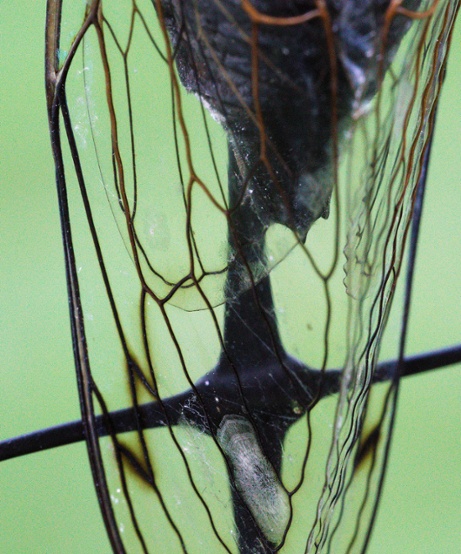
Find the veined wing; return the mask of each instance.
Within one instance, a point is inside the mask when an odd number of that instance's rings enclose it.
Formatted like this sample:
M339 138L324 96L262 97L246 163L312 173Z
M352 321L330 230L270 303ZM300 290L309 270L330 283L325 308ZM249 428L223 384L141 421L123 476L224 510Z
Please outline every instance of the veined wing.
M79 31L66 52L61 43L61 2L48 2L48 103L56 156L83 413L94 475L113 549L198 551L206 547L228 551L300 551L360 551L367 542L377 500L393 419L397 378L375 388L375 364L400 265L423 154L431 132L434 107L439 93L449 36L458 4L439 2L392 2L375 12L372 4L311 2L271 5L214 1L205 8L202 2L127 3L114 8L101 2L64 7L63 18ZM188 113L180 82L200 97L226 131L229 143L229 186L219 171L225 155L214 153L216 142L227 138L196 102ZM108 414L111 410L132 405L137 431L122 439ZM111 437L99 445L92 406L103 415ZM146 432L141 404L151 401L158 428ZM89 222L88 232L80 227L70 243L70 223L83 215ZM74 164L79 192L69 186L69 163ZM167 110L173 116L167 129L159 124L159 115ZM304 307L305 318L291 317L294 303ZM206 157L197 149L198 133L204 135ZM61 157L59 129L70 145ZM195 526L212 531L205 539L195 534ZM295 247L295 252L276 269L269 271ZM95 307L96 296L105 296L105 307ZM329 221L313 223L332 212ZM356 25L359 11L365 26Z

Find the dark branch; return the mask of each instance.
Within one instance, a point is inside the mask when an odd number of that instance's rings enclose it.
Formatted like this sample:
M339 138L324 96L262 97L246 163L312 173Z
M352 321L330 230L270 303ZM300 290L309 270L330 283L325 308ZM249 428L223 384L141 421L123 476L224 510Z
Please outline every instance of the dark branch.
M79 442L85 440L82 421L78 420L9 439L0 442L0 461ZM162 401L163 406L158 402L153 402L139 406L136 410L145 429L167 426L167 416L171 425L176 425L190 396L189 391ZM461 345L408 357L403 361L402 372L402 378L449 366L461 362ZM110 413L111 426L116 434L135 431L137 426L134 407ZM397 360L381 362L376 368L374 382L379 383L392 379L397 366ZM103 416L96 416L96 429L100 437L108 436L109 432ZM323 398L337 392L337 388L331 387L323 394Z

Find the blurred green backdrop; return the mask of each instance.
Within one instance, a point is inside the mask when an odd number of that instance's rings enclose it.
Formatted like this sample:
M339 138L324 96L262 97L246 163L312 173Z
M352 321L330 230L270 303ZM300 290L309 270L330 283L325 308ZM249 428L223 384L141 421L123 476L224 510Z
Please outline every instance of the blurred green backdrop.
M43 78L45 0L23 4L0 2L1 99L0 116L0 255L0 391L0 440L80 417L74 373L53 166L48 139ZM461 368L457 367L410 379L403 384L390 464L378 519L370 549L370 553L451 553L461 551ZM461 133L461 20L456 32L439 116L422 235L410 329L409 352L424 351L461 341L461 235L458 215L461 211L461 157L458 139ZM84 445L76 445L0 464L0 553L43 552L58 553L110 552L96 500ZM398 321L390 322L388 334L397 333Z

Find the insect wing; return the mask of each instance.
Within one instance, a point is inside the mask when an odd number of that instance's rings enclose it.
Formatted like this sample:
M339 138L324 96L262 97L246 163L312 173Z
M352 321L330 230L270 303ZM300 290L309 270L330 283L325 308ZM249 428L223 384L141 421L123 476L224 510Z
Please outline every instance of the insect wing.
M170 41L163 4L124 2L115 8L99 2L79 6L80 13L63 12L63 21L84 21L83 26L67 24L78 31L67 52L57 44L65 26L53 20L61 3L49 3L48 63L55 68L54 91L49 81L49 107L53 133L66 134L68 143L57 162L68 261L68 275L82 403L93 471L105 520L114 550L200 551L206 548L234 552L238 548L227 474L238 492L240 479L232 472L233 456L219 443L219 432L210 438L190 425L185 415L196 407L193 394L169 411L164 400L189 389L218 362L223 345L224 302L229 300L225 284L229 269L228 231L230 198L224 173L227 151L225 134L195 99L183 93L175 66L175 43ZM333 117L330 135L334 182L330 221L314 224L305 244L286 226L267 224L267 264L253 265L230 301L263 280L270 269L281 335L286 349L308 367L343 369L339 393L321 402L290 430L285 440L281 479L291 504L285 532L261 531L271 542L284 544L284 551L334 552L363 550L373 519L394 416L395 383L372 388L376 363L407 236L416 186L440 88L448 40L458 3L421 3L417 11L434 10L419 20L410 14L396 14L407 19L405 39L390 57L365 68L363 86L358 76L357 92L345 130ZM136 431L121 436L108 413L131 405ZM146 430L141 404L156 402L157 429ZM237 448L249 443L254 456L264 456L257 439L249 432L233 438ZM94 413L103 415L110 437L100 440ZM259 48L259 41L247 33L248 50ZM260 487L246 504L257 510ZM233 21L220 2L215 3L229 26ZM337 46L347 58L347 33ZM238 452L238 469L244 473L243 454ZM313 406L291 406L294 414L309 408ZM263 458L251 467L269 468ZM196 534L196 527L211 530L204 536ZM69 198L70 214L66 214L65 197ZM293 300L292 290L303 291ZM252 514L256 522L265 514ZM392 38L391 26L384 38ZM337 98L333 87L332 107ZM167 124L159 122L168 113Z

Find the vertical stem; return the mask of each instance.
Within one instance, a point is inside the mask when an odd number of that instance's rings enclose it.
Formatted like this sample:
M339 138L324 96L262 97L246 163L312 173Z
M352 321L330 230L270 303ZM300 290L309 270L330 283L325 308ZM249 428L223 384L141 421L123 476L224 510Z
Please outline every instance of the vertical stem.
M262 364L269 358L274 359L275 353L284 353L278 330L269 274L260 279L259 275L267 273L267 266L265 252L265 233L266 229L251 206L251 200L245 197L241 198L241 192L243 178L239 172L233 151L229 148L229 203L233 211L229 218L229 239L230 257L226 285L226 294L224 342L228 351L235 358L236 365Z

